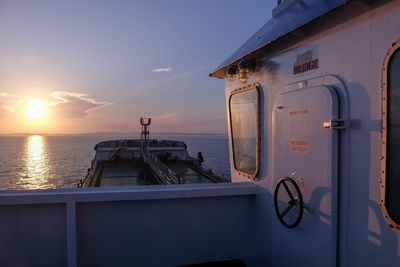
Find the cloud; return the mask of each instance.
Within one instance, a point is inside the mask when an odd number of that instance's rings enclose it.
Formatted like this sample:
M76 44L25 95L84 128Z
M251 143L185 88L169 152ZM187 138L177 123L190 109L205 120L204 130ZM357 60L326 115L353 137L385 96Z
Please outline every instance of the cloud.
M160 72L171 72L172 70L172 68L158 68L153 70L151 71L153 72L157 72L155 73Z
M0 92L0 97L7 98L11 98L9 99L13 98L15 99L19 98L23 98L23 96L19 96L10 94L7 92Z
M158 80L154 80L142 85L141 89L143 90L147 90L149 88L155 87L161 85L165 85L165 83L171 82L177 80L182 79L189 76L193 76L200 77L197 75L201 75L201 73L207 73L207 71L211 68L208 66L203 66L196 68L192 69L188 69L182 72L176 73L176 71L175 70L174 75L168 75L163 77L162 79ZM161 72L158 70L168 70L172 71L172 69L168 68L164 68L166 69L158 69L152 71L155 72ZM209 74L204 74L207 75Z
M152 119L161 120L174 120L178 119L178 114L176 113L167 113L169 114L165 114L152 116Z
M99 102L92 98L89 98L86 94L69 92L65 91L56 91L50 94L50 95L58 101L53 103L51 108L53 113L58 117L65 118L83 118L87 116L91 111L99 109L108 106L112 105L114 103L104 102Z
M13 108L6 105L3 104L5 103L0 102L0 120L6 118L15 111L14 110Z
M4 116L5 118L6 112L6 110L4 108L2 103L0 101L0 118L1 120Z
M6 117L15 112L18 106L20 106L24 101L24 96L13 95L8 93L9 92L0 92L0 100L1 98L0 105L0 116L2 117Z
M90 98L87 94L64 91L54 91L50 94L50 98L44 96L40 97L46 105L50 112L50 114L54 114L58 118L65 118L69 119L86 117L90 112L113 104L113 103L95 100L94 98ZM4 91L0 93L0 112L2 117L8 116L13 113L19 110L24 110L28 101L32 97L24 95L14 95ZM45 101L44 98L48 98Z

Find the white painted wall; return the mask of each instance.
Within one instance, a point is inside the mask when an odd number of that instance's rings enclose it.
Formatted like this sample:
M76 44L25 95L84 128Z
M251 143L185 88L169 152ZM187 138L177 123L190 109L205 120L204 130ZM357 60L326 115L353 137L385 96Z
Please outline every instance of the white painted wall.
M263 67L256 73L252 75L248 83L261 83L262 120L263 129L260 180L256 182L264 190L259 199L265 210L262 221L271 221L272 229L265 228L265 238L269 238L271 233L286 232L277 222L271 198L274 190L276 177L274 177L272 135L274 126L272 120L274 103L279 93L294 86L289 84L328 74L337 75L347 88L350 107L350 128L341 132L339 162L341 167L339 175L341 183L340 192L339 255L341 266L400 266L400 234L388 226L383 217L379 203L380 197L379 182L381 143L380 145L381 117L381 76L383 60L391 44L400 38L400 29L395 22L400 20L400 1L393 1L367 13L344 22L339 19L350 12L349 8L363 8L362 5L344 7L337 15L337 19L327 16L320 23L314 25L313 33L303 40L298 42L281 41L281 49L265 53L259 60L264 60L267 67ZM319 68L306 74L292 75L292 69L297 55L309 49L313 50L319 61ZM233 82L225 81L226 100L227 104L231 91L242 86L237 79ZM238 182L248 180L235 173L231 156L231 181ZM328 78L319 83L342 87L338 79ZM268 241L275 245L276 250L283 249L286 241L273 240ZM328 29L321 23L335 23L336 19L341 23ZM317 255L298 255L302 257L317 257ZM232 145L229 151L232 155ZM273 70L267 69L273 66ZM344 105L342 94L341 99Z

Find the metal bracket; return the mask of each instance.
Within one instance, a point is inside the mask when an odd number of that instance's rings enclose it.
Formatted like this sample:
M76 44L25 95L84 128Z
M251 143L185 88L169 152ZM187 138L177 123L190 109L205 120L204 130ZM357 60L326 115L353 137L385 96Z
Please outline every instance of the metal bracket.
M333 119L331 120L323 123L324 128L329 128L338 130L345 129L346 129L345 122L344 120L340 119Z

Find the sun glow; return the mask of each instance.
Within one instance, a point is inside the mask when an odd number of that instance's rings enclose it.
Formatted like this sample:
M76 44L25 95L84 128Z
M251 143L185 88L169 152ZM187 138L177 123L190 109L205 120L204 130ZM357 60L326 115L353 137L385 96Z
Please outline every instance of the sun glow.
M44 117L46 114L45 109L45 105L42 101L36 100L30 100L26 111L26 118L31 119L38 119Z

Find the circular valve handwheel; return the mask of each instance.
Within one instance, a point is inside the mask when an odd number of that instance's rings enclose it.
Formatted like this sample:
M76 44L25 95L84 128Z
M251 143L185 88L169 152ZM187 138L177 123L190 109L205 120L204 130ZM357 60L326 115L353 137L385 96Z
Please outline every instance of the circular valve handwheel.
M275 188L274 197L274 205L277 216L279 220L285 227L289 228L293 228L297 226L300 222L302 218L304 206L301 192L298 186L294 180L288 177L284 177L279 180ZM287 204L281 210L278 204L278 194L288 199ZM298 211L292 211L290 215L290 219L286 218L288 214L294 207Z

